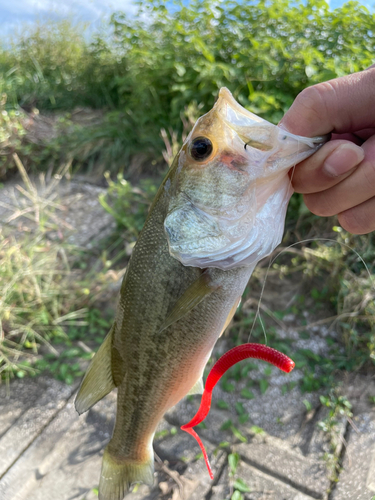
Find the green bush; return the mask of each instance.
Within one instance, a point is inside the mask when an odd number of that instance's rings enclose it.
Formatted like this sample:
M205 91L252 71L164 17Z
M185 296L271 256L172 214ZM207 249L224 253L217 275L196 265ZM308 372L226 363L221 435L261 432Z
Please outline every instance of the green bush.
M9 105L37 106L42 110L55 109L72 109L76 106L105 107L110 111L103 122L93 130L82 130L81 152L86 159L104 156L107 168L114 170L124 166L130 156L139 153L160 154L162 143L159 133L162 128L183 132L179 114L194 100L204 113L212 107L220 87L227 86L244 106L274 123L278 121L301 90L309 85L366 68L373 62L375 40L372 35L375 16L357 2L350 2L332 12L324 0L299 1L291 3L286 0L257 0L251 3L228 0L194 0L188 3L170 2L168 10L161 0L139 1L137 14L131 18L122 13L114 13L103 35L98 33L90 43L86 41L81 27L75 27L66 22L43 25L25 32L10 47L0 50L0 92L8 94ZM75 137L78 157L80 141Z
M97 39L89 44L86 40L84 25L72 25L68 20L42 24L23 30L21 34L13 39L10 48L3 48L0 52L0 92L8 94L9 105L15 106L36 107L44 110L49 109L71 109L77 106L101 107L111 105L111 98L108 94L111 84L114 78L114 68L116 64L113 53L107 49L104 40Z

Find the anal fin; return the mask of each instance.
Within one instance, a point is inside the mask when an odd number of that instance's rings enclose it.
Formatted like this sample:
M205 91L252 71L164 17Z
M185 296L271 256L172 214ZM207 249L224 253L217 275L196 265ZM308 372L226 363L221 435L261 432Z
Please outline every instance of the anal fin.
M192 283L177 301L172 310L160 327L159 333L183 317L201 302L210 294L219 287L216 285L212 284L210 276L207 272L203 272L197 280Z
M187 395L193 395L198 394L202 395L204 390L203 376L202 378L201 376L190 390Z
M112 340L114 329L113 325L99 349L92 360L83 379L75 401L75 408L80 415L88 410L116 387L112 374Z

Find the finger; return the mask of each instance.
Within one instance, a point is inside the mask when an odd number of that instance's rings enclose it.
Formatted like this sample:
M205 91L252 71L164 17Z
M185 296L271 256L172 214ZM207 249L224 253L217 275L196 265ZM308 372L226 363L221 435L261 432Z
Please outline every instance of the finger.
M325 82L307 88L299 94L289 110L279 124L293 133L309 137L325 134L333 131L337 133L355 132L357 130L374 127L375 123L374 103L375 99L375 68L371 68L364 71Z
M342 134L332 134L331 136L331 140L343 140L352 142L357 145L359 146L363 144L364 140L363 140L358 136L355 134L349 133L346 133Z
M339 139L348 140L357 144L360 145L365 141L371 137L375 135L375 129L373 128L367 128L369 129L364 129L357 131L354 133L335 134L331 134L331 140L337 140Z
M349 176L334 186L326 190L317 193L305 194L304 198L307 208L317 215L328 216L340 213L358 205L370 199L375 196L375 135L362 145L365 155L364 159L354 170ZM371 217L375 219L375 214Z
M328 189L337 184L350 175L353 170L364 158L364 152L362 148L348 141L339 140L329 142L317 151L314 155L300 163L291 174L291 179L294 190L299 193L317 193Z
M375 230L375 196L365 202L352 208L340 213L338 216L339 223L345 230L353 234L366 234Z

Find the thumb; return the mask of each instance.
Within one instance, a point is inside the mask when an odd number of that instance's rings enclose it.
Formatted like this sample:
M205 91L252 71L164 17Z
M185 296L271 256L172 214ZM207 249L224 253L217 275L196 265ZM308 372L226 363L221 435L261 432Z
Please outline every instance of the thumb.
M337 184L350 175L355 168L364 159L364 152L362 148L349 141L341 140L333 140L326 144L313 155L299 164L291 174L292 184L295 191L304 194L321 192Z

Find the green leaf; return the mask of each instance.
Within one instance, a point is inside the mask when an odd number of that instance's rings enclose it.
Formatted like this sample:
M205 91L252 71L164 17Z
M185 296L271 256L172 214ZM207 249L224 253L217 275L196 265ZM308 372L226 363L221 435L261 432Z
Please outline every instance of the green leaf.
M269 386L269 384L268 380L264 379L262 379L259 381L260 389L261 393L264 394L267 390Z
M247 438L244 436L243 435L237 428L232 425L231 428L232 431L235 437L242 442L245 443L247 442Z
M246 388L245 388L241 390L241 396L249 400L254 399L255 396L254 396L253 392L252 392Z
M239 416L238 419L238 420L240 424L245 424L249 419L249 415L245 413L245 414Z
M227 441L222 441L224 442L220 442L219 447L224 448L226 448L230 446L230 443Z
M238 465L240 460L240 458L239 454L235 453L232 453L228 455L228 463L232 474L235 474Z
M235 387L232 383L225 381L221 384L222 389L226 392L233 393L235 389Z
M223 409L229 409L229 404L223 400L218 400L216 404L218 408Z
M186 68L181 64L176 62L174 65L176 69L177 73L179 76L183 76L186 72Z
M261 428L257 426L256 427L255 425L251 427L250 430L252 432L255 434L261 435L266 433L265 432L262 428Z
M239 478L237 478L234 483L233 486L233 487L241 492L247 493L245 492L250 492L251 490L247 484L245 483L243 479Z
M269 366L265 368L264 371L264 375L268 376L272 375L272 367Z
M303 399L304 406L305 404L306 409L308 412L312 410L312 406L310 402L309 401L305 399L304 401Z
M236 490L236 492L235 490L231 497L231 500L243 500L243 495L239 492L241 491Z
M231 420L229 420L231 419L227 420L221 425L220 430L227 430L231 428L233 424Z
M243 415L245 412L245 410L242 403L238 402L236 402L235 405L235 409L238 415Z
M241 369L241 376L242 378L246 376L247 375L249 371L257 369L257 365L256 365L253 363L246 363Z

